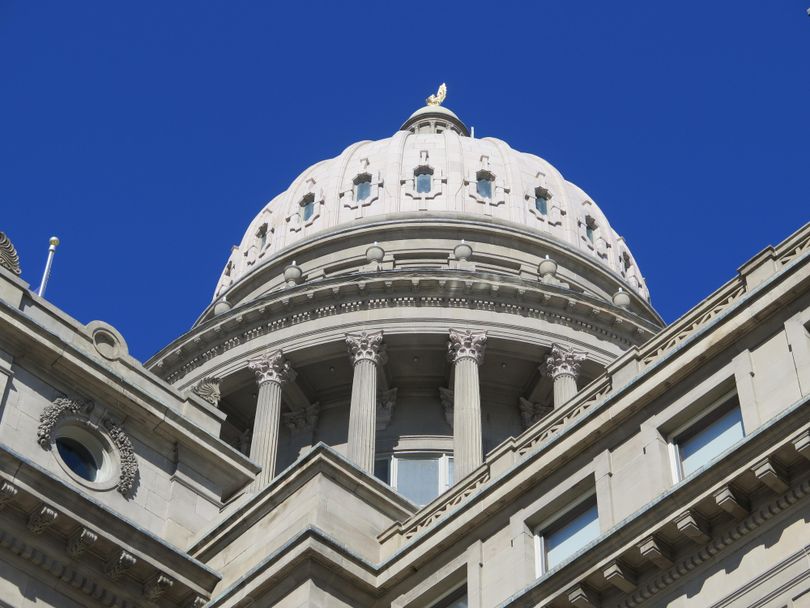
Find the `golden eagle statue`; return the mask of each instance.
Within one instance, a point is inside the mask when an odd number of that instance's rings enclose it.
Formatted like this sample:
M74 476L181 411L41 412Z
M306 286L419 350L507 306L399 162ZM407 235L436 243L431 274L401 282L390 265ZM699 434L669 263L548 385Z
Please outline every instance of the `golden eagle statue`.
M442 83L439 87L437 93L434 95L430 95L426 100L426 104L429 106L440 106L446 97L447 91L446 83Z

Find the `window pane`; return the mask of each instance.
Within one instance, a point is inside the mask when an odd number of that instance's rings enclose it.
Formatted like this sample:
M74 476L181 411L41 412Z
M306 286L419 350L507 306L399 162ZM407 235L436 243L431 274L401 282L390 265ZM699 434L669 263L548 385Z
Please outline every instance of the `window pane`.
M595 504L560 527L552 530L543 536L546 554L546 569L549 570L562 562L599 536L599 525L597 508Z
M477 193L481 196L485 198L492 198L492 181L488 179L479 179L477 182Z
M371 182L361 182L356 185L356 200L359 201L367 199L370 195L371 191Z
M439 475L439 457L435 456L426 457L412 456L397 456L397 491L417 505L425 505L438 495Z
M586 227L586 236L588 240L593 241L594 237L594 228L589 225L587 226Z
M545 216L547 213L547 199L539 196L536 200L536 210Z
M60 456L72 471L84 479L90 481L95 481L98 473L98 466L89 450L79 442L67 437L61 437L56 440L56 445Z
M678 442L678 449L681 460L682 473L685 477L703 466L722 453L741 439L744 435L740 409L736 407L707 425L695 434L687 439Z
M314 202L308 202L302 206L303 210L302 214L305 221L311 218L314 212Z
M416 189L417 193L429 193L431 190L431 175L427 173L423 173L416 176Z
M375 460L374 476L386 483L390 485L390 461L389 457L384 459Z

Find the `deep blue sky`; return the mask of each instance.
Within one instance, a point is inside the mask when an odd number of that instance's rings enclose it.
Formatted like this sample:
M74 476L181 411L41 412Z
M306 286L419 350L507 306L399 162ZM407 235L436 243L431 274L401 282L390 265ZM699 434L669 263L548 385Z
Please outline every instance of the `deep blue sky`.
M307 166L336 154L353 141L388 137L442 80L450 86L447 104L481 136L495 136L547 159L594 198L629 244L648 281L655 307L670 322L733 276L740 264L767 245L777 243L810 219L810 24L807 0L650 1L422 2L394 3L304 2L0 2L0 229L8 233L20 253L24 279L38 286L51 233L62 237L47 298L81 321L106 320L122 331L134 356L144 359L188 328L209 300L229 252L257 211Z

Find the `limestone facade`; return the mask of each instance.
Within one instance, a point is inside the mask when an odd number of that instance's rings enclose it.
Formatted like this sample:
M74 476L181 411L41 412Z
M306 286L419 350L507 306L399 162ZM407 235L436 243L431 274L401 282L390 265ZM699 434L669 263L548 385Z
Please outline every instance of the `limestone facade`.
M594 204L538 157L517 153L498 140L475 140L451 111L433 105L416 112L392 139L355 144L337 159L313 166L259 214L234 252L212 302L194 327L143 365L128 355L125 338L106 322L79 323L35 294L7 265L0 272L0 606L344 606L373 608L723 606L810 607L810 277L810 224L742 266L735 277L673 324L663 328L631 256ZM573 231L573 219L587 212L599 223ZM546 196L544 207L525 192Z

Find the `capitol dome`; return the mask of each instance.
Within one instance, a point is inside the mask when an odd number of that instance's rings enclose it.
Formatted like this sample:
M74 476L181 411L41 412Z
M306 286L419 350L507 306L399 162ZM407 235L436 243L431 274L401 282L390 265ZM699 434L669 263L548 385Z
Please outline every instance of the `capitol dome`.
M223 418L220 437L264 467L259 486L321 441L418 504L424 504L478 467L484 455L563 405L627 350L652 337L662 327L631 253L593 201L542 158L517 151L495 138L476 139L454 112L430 104L414 113L391 138L355 143L335 158L311 166L259 212L230 256L213 299L193 328L154 356L146 365L177 389L191 391L214 404ZM423 466L433 471L429 487L405 474Z
M244 289L235 289L260 267L309 239L369 222L388 222L395 219L416 224L428 218L463 219L502 225L544 238L591 259L613 274L625 289L649 302L649 292L630 250L597 205L582 189L567 181L557 169L539 156L514 150L505 142L495 138L475 138L453 112L441 106L426 106L415 112L391 138L354 143L335 158L319 162L302 172L287 189L264 206L247 229L240 244L233 249L216 288L214 299L226 298L231 306L247 295Z

